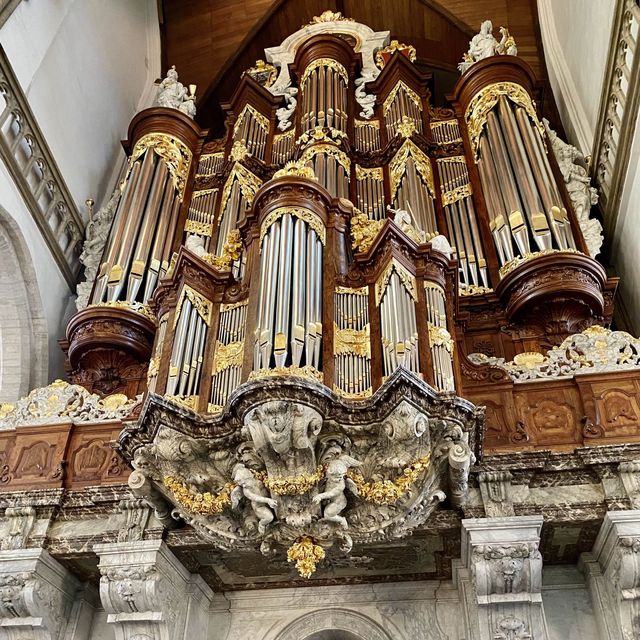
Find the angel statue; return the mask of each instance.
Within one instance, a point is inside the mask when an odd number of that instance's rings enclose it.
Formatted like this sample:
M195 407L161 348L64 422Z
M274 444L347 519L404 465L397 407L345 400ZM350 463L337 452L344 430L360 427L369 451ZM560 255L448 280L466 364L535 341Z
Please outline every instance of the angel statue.
M232 509L236 509L240 501L243 496L250 501L251 507L258 520L258 532L263 535L267 525L271 523L275 517L274 510L277 506L277 501L268 497L267 492L262 482L257 478L253 474L244 464L240 463L235 465L233 472L233 479L237 486L234 489L231 494L231 505Z
M348 488L354 495L358 495L357 485L346 475L349 468L362 466L359 461L347 455L342 455L330 461L327 466L325 488L324 492L318 494L313 497L312 501L317 504L325 500L329 501L324 505L323 516L324 520L338 523L344 529L348 529L348 524L346 519L340 515L347 505L347 499L344 491Z

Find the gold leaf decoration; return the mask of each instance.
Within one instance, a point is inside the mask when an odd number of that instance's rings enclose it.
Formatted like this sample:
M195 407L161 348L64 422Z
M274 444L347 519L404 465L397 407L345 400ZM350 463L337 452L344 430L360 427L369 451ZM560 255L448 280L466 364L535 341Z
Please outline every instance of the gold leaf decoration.
M363 253L367 251L373 243L385 222L384 219L376 221L371 219L364 213L354 208L355 215L351 217L351 224L352 244L355 251Z
M220 492L213 494L209 492L197 493L190 491L188 487L177 479L171 476L163 477L163 484L172 494L178 504L193 514L204 515L213 515L221 513L224 508L231 504L231 493L236 485L232 483L226 483Z
M325 552L323 548L315 543L314 539L309 536L301 536L290 547L287 552L287 556L288 562L294 562L300 576L308 579L316 570L317 564L325 558Z
M325 476L325 468L320 464L313 473L305 473L295 476L291 476L269 477L266 472L260 472L252 471L255 477L259 479L267 489L278 495L302 495L306 493L320 482Z

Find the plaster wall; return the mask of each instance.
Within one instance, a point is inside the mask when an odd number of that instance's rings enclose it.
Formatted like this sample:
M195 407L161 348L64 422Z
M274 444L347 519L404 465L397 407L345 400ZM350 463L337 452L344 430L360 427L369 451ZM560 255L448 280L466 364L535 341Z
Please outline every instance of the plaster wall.
M585 155L591 153L593 145L615 6L615 2L608 0L538 0L541 31L547 68L552 88L564 127L570 142L579 148Z

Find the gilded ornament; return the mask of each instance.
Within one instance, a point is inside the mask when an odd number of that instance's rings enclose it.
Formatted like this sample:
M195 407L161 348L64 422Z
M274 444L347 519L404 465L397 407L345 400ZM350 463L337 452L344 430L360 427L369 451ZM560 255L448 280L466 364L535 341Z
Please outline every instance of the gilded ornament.
M236 162L243 160L246 157L250 155L250 153L246 146L245 140L236 140L233 145L230 153L230 157Z
M115 411L126 405L129 400L128 395L119 393L117 394L112 394L105 397L100 401L101 406L108 411Z
M373 392L371 387L361 392L348 392L334 384L333 390L340 396L348 400L363 400L371 397Z
M295 476L289 476L271 477L265 472L252 471L253 475L263 483L266 488L275 494L280 495L302 495L306 493L320 482L325 476L325 466L319 465L313 473L305 473Z
M126 309L141 314L156 323L156 318L148 305L139 302L121 301L109 301L105 302L91 304L86 308L115 308Z
M334 144L329 144L323 143L314 145L306 148L300 159L300 162L305 163L309 162L317 155L321 153L327 156L334 158L345 170L348 176L350 169L350 160L347 154L343 152Z
M208 237L212 236L213 224L209 223L193 220L188 219L185 223L184 231L188 233L192 233L203 236Z
M306 25L302 25L302 27L307 26L329 22L343 21L344 22L354 22L354 19L344 17L341 12L334 12L330 10L325 10L320 16L316 16L312 18L311 22Z
M458 121L454 119L455 120L448 120L430 121L430 127L432 132L441 129L445 129L446 132L449 132L451 127L456 127L458 134L455 138L450 138L446 141L449 143L462 142L462 139L459 127ZM450 158L444 158L445 161L450 160Z
M545 360L545 356L541 353L537 352L524 352L514 356L513 361L516 365L521 366L528 369L532 369L534 368Z
M383 104L383 112L385 116L393 103L399 91L403 91L410 100L414 103L418 110L422 111L422 106L420 97L402 81L399 81L394 87L385 100Z
M17 405L10 403L0 403L0 420L4 419L10 414L15 411Z
M161 133L148 133L136 142L130 157L127 173L129 173L137 159L150 149L161 157L165 162L173 180L174 186L178 192L180 200L182 201L192 158L192 153L184 143L176 137Z
M493 292L493 289L488 287L477 285L471 284L466 285L460 285L459 292L460 296L464 297L478 295L482 295Z
M259 379L265 377L272 377L289 376L307 378L319 382L323 382L323 374L312 366L307 365L303 367L294 366L286 367L278 367L270 369L266 369L266 368L253 371L250 373L249 380Z
M358 288L354 288L339 286L335 286L335 293L338 294L358 295L367 296L368 294L368 287L366 286Z
M398 133L404 138L410 138L417 130L416 124L411 117L404 115L401 119L400 123L396 127Z
M196 413L199 399L199 395L184 396L186 395L165 395L165 399L170 401L183 407Z
M240 307L248 305L248 299L246 299L238 302L225 304L221 304L220 308L220 312L222 313L230 311Z
M323 245L326 245L326 231L324 223L314 212L309 209L298 207L279 207L268 214L265 218L261 225L260 242L261 244L270 226L285 215L291 215L307 223L317 235Z
M235 229L229 232L222 249L222 254L218 256L211 254L206 254L201 258L219 271L230 271L232 264L240 258L242 251L242 243L239 230Z
M487 122L489 112L495 107L502 95L506 96L514 103L524 109L534 125L538 130L542 140L545 145L545 130L536 113L534 103L530 95L521 85L509 82L497 82L489 85L480 90L473 98L466 109L465 118L474 155L475 162L477 163L479 156L480 137Z
M417 295L416 282L415 278L407 269L394 259L387 266L378 279L375 284L375 300L376 306L379 306L388 285L393 272L397 273L404 287L414 300L417 301Z
M273 179L291 176L300 177L316 181L317 182L318 180L312 168L307 165L302 161L292 161L285 164L283 168L274 173Z
M324 127L318 126L313 129L302 134L298 139L296 144L303 146L309 143L325 142L334 143L342 138L346 138L347 134L339 130L332 127Z
M210 323L212 305L210 301L189 286L185 284L180 299L180 301L177 306L174 321L174 328L180 316L182 305L185 299L188 299L201 317L208 327Z
M310 536L301 536L288 548L287 555L288 562L295 562L296 568L301 577L309 579L316 570L317 564L325 558L325 552L323 548L315 543L315 541Z
M454 342L449 332L445 328L434 325L428 322L428 327L429 341L432 346L435 345L444 346L449 353L452 353L454 348Z
M278 73L277 67L260 59L255 61L255 65L246 70L242 74L242 76L247 75L266 88L272 87L277 77Z
M354 121L354 125L356 128L369 127L377 129L380 129L380 122L377 120L367 120L363 121L355 119Z
M209 492L199 493L190 491L188 487L176 478L171 476L167 476L163 478L163 484L172 494L178 504L193 514L202 515L213 515L221 513L223 509L231 504L231 493L236 486L234 483L226 483L218 494L213 494Z
M356 179L360 181L361 180L370 179L381 182L383 181L383 171L382 167L366 168L356 164L355 168L356 172Z
M234 366L241 366L243 359L244 341L233 342L226 345L218 341L216 345L212 370L212 374L215 375L228 368Z
M232 169L226 182L223 188L218 223L222 220L231 191L235 180L239 182L242 194L248 205L252 204L254 195L263 183L242 164L237 162Z
M348 86L348 75L344 67L334 59L328 58L319 58L312 61L306 68L299 85L302 87L302 92L304 92L306 87L305 86L306 81L312 72L319 67L323 67L332 69L341 76L346 86Z
M521 256L517 256L503 265L499 271L500 278L504 278L509 273L524 263L545 255L558 254L578 254L582 253L574 249L564 249L560 250L556 249L546 249L544 250L527 253Z
M394 199L406 170L406 165L410 155L413 159L417 170L427 187L431 197L434 198L435 194L433 174L431 164L429 158L410 139L406 139L401 147L389 164L391 198Z
M416 51L415 47L401 43L397 40L392 40L388 46L381 49L376 53L375 61L377 66L381 69L384 69L385 63L384 54L393 55L396 51L401 52L407 51L408 53L407 58L413 63L416 59Z
M470 183L455 188L455 189L449 191L443 192L442 197L442 202L444 206L453 204L458 201L464 198L472 195L473 191Z
M362 253L366 252L370 247L379 233L385 221L383 220L372 220L365 214L354 208L355 215L351 216L351 226L352 244L355 251Z
M394 480L366 481L360 472L351 469L347 472L347 476L353 481L357 488L359 497L378 506L389 505L394 503L407 493L423 472L429 468L431 454L429 453L403 469L402 474Z
M358 330L350 328L340 328L334 322L334 354L352 354L357 356L371 358L370 345L370 325L366 324L362 330Z
M222 405L218 405L210 403L208 403L207 408L207 413L214 414L216 414L221 413L224 408Z

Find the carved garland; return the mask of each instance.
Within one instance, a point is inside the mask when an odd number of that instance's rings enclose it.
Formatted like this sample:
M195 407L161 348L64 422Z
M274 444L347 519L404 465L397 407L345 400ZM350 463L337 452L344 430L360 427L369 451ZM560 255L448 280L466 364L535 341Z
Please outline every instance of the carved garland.
M316 144L305 149L300 159L300 162L305 163L311 161L317 154L322 153L328 156L335 158L338 163L344 168L348 175L350 171L350 160L346 153L342 152L338 147L333 144Z
M260 472L252 471L253 475L261 481L265 487L277 495L302 495L306 493L320 482L325 477L326 471L324 465L319 465L314 473L306 474L301 474L297 476L283 476L270 478L266 472Z
M223 487L221 491L216 494L211 494L210 492L200 493L191 492L185 485L175 478L171 476L163 477L163 482L165 486L172 494L178 504L192 513L202 515L213 515L221 513L224 508L231 504L231 493L236 485L233 483L226 483Z

